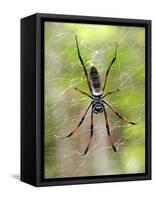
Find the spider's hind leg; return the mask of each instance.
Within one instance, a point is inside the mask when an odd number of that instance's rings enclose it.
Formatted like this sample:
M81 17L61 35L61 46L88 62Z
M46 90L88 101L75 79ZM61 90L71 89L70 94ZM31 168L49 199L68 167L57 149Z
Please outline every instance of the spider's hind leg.
M83 68L87 82L90 92L91 92L91 87L90 86L89 79L86 67L83 60L81 55L80 52L79 46L78 42L77 35L75 35L76 45L77 49L78 57Z
M103 91L104 91L107 83L109 72L112 66L116 59L117 55L117 44L116 42L115 54L109 66L108 67L108 68L105 75L104 80Z

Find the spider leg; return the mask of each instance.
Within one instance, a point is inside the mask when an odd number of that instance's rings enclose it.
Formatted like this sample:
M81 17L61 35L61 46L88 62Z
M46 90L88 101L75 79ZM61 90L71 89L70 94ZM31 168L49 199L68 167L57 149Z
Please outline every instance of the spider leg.
M88 106L86 110L82 116L82 117L78 125L73 129L71 133L70 133L66 136L58 137L60 136L55 135L56 137L61 139L66 138L71 136L76 132L83 122L86 116L89 109L93 102L91 102L89 106Z
M83 155L87 154L88 151L92 141L92 137L94 132L93 131L93 125L94 127L93 118L93 109L92 107L91 115L91 119L90 130L90 134L88 142L85 150L84 153L83 153L79 155Z
M120 91L119 87L118 89L113 90L109 92L108 92L104 95L101 97L103 98L116 92Z
M92 99L93 99L93 97L85 92L84 92L80 90L76 87L75 86L75 90L76 90L85 95Z
M116 60L117 50L117 42L116 44L115 55L112 60L106 72L104 80L103 91L105 90L106 85L109 73L111 67L115 61Z
M78 57L80 61L82 66L85 73L86 81L87 79L88 86L91 92L91 88L90 85L87 71L85 65L81 56L79 47L78 42L77 35L75 36L77 49L78 55Z
M105 101L103 99L103 103L105 103L117 116L124 121L128 123L133 125L137 124L137 123L129 121L128 119L120 115L115 108L114 108L109 104Z
M107 114L104 106L103 105L103 109L105 118L106 127L109 140L109 142L111 145L114 151L117 152L117 150L113 142L110 131L108 120Z

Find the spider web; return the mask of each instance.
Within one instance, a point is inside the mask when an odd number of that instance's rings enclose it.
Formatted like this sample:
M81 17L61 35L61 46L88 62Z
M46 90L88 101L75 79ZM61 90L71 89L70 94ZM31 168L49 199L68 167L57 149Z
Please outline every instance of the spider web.
M82 176L107 175L118 174L141 173L145 171L145 125L144 121L145 111L144 89L145 85L145 45L145 30L141 27L122 27L120 26L77 24L45 22L45 27L45 150L45 178L73 177ZM133 126L122 121L107 107L106 108L112 137L114 142L118 149L117 153L113 151L112 147L109 143L103 113L94 116L94 131L93 140L87 155L83 156L79 156L78 152L84 152L90 135L90 118L91 108L89 111L83 123L74 136L64 139L59 139L54 136L65 136L69 134L74 127L78 124L83 113L86 109L91 100L74 89L76 87L88 93L89 91L82 67L78 58L75 42L75 35L77 34L79 43L80 51L89 72L90 66L95 66L99 73L102 80L103 80L106 70L114 55L115 51L116 41L118 44L118 49L117 58L110 71L105 92L120 88L120 91L105 98L107 102L114 107L124 116L133 121L139 123Z

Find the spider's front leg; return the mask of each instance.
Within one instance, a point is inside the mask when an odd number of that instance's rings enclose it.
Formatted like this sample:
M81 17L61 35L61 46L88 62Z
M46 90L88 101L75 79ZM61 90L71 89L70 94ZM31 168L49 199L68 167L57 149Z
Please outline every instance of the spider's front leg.
M109 104L105 101L103 99L103 103L105 103L117 116L124 121L132 125L136 125L137 123L131 121L121 115L120 116L120 112L119 114L115 108L114 108Z
M87 154L88 151L92 141L93 133L93 128L94 124L93 119L93 109L92 107L91 114L91 119L90 130L90 134L89 138L88 143L84 152L85 153L80 153L80 155L84 155Z
M81 119L78 125L73 129L71 133L70 132L67 136L63 136L63 137L55 135L56 137L61 139L66 138L72 136L75 132L76 134L76 132L83 122L87 114L89 109L91 106L93 102L91 102L89 106L88 106Z
M108 119L106 111L104 105L103 108L105 119L106 126L107 132L109 139L109 141L114 151L117 152L117 150L113 142L110 131Z

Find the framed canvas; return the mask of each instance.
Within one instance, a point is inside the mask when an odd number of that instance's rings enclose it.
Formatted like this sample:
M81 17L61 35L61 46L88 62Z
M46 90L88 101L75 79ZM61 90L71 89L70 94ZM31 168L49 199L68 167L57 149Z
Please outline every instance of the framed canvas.
M151 20L106 18L100 17L77 16L48 14L35 14L21 19L21 180L27 183L37 186L63 185L70 184L95 183L118 181L145 180L151 179Z

